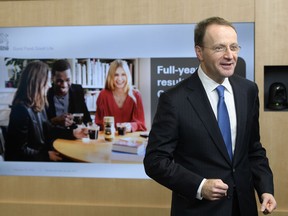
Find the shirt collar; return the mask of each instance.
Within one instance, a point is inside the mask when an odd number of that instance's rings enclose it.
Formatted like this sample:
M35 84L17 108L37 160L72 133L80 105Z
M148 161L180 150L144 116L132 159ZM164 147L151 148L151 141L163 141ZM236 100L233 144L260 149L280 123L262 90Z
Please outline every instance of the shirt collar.
M202 68L201 69L201 65L199 65L198 71L198 75L206 91L207 92L211 92L215 90L219 85L220 84L216 82L206 75ZM228 78L226 77L221 85L223 85L229 93L232 93L232 88Z

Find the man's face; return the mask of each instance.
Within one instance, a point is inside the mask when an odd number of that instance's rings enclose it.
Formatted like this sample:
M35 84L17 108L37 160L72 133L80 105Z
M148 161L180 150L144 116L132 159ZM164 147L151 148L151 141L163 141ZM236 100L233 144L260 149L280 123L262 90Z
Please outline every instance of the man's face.
M233 75L236 65L238 56L238 52L233 51L235 46L238 47L237 34L234 29L228 26L218 25L213 24L207 27L205 35L203 41L203 47L196 47L197 56L201 62L201 66L203 70L210 78L219 83L222 83L225 77L229 77ZM223 50L223 46L225 51L218 51Z
M54 91L56 95L62 95L62 96L67 94L69 90L69 88L71 84L71 72L69 68L68 70L62 71L56 71L55 75L53 77Z

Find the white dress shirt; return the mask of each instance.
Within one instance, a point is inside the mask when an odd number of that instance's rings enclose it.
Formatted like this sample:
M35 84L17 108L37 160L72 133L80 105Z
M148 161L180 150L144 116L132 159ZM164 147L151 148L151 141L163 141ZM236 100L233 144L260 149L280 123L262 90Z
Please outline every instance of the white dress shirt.
M232 147L232 151L234 154L236 135L237 121L236 116L236 112L235 107L233 90L228 79L229 78L225 78L222 84L225 88L224 95L225 101L229 115L231 131ZM217 120L217 106L219 98L216 88L221 84L217 83L206 75L202 69L199 65L198 71L198 75L203 85L213 111L216 118ZM204 179L201 183L198 189L196 198L198 199L202 199L201 193L204 182L205 183L206 179Z

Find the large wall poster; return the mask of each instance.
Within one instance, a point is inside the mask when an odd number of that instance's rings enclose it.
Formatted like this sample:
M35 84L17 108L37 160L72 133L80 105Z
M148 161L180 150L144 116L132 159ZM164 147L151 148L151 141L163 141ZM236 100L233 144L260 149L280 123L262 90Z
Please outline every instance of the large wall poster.
M5 87L5 82L11 78L5 66L5 58L24 59L57 59L61 58L72 59L134 59L136 63L135 66L139 77L138 82L139 89L143 96L143 100L146 120L153 118L158 99L159 93L164 90L171 87L177 82L185 78L195 71L197 64L194 48L193 36L195 24L169 24L165 25L130 25L108 26L38 27L22 27L0 28L0 93ZM54 163L30 162L7 162L3 161L0 167L0 175L39 176L89 177L94 178L148 178L145 173L142 163L130 164L124 162L119 164L107 163L68 163L58 162ZM237 30L239 43L242 48L239 54L240 59L245 70L246 76L249 80L254 80L254 23L234 23ZM179 67L178 77L171 76ZM148 66L143 71L143 62ZM171 72L164 74L164 69Z

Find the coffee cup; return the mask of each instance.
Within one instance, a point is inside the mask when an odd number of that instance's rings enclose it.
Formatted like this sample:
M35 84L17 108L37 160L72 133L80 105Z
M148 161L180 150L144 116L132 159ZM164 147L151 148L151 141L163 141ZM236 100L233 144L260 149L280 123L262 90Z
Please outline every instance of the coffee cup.
M100 126L94 125L89 127L88 126L88 130L89 138L92 140L96 140L98 139L99 127Z
M74 113L73 116L73 121L76 123L74 124L81 125L82 125L83 121L83 113Z
M117 123L116 127L117 126L118 135L121 136L125 135L126 133L126 126L120 123Z

